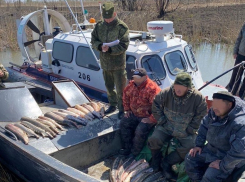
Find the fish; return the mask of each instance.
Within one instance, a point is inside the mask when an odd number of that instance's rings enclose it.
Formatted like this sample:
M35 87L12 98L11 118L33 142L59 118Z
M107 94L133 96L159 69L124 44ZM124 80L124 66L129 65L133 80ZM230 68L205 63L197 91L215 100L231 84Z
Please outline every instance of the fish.
M137 182L142 182L149 176L155 173L151 172L147 172L149 173L145 173L137 180L135 181Z
M53 123L47 120L43 120L43 119L38 118L35 120L45 125L51 129L51 130L57 134L59 134L59 132L56 127Z
M22 125L18 123L14 124L15 126L21 129L26 133L27 133L28 136L33 136L38 139L39 139L39 137L36 133L35 135L35 132L28 128L23 125Z
M139 165L134 169L132 169L134 170L130 172L124 181L125 182L131 182L131 179L143 170L149 167L149 166L148 162L144 162Z
M26 133L21 129L12 124L7 124L5 127L5 128L15 134L17 137L19 139L25 144L27 145L29 143L29 139Z
M80 111L81 111L87 115L92 118L94 118L94 117L89 110L84 107L79 105L75 105L75 108Z
M53 111L51 112L53 113L60 116L64 118L66 118L67 115L69 115L63 112Z
M77 117L77 118L71 115L67 115L66 118L80 124L84 126L86 126L88 122L85 118Z
M28 117L22 117L21 119L22 121L26 121L44 130L49 133L54 137L56 137L56 135L50 128L45 125L35 120Z
M99 107L99 112L103 119L104 115L105 116L104 112L105 114L105 105L99 102L97 102L97 104Z
M91 112L95 111L93 110L95 109L91 106L87 104L82 104L81 106L85 107L85 108Z
M76 126L74 127L79 128L79 126L77 126L77 124L70 120L66 119L65 119L62 117L58 115L51 112L47 112L46 114L45 112L45 116L50 118L56 121L60 124L71 126Z
M130 173L138 166L142 163L146 161L143 159L138 160L140 161L135 162L135 163L130 165L125 171L122 175L120 181L124 181L129 174Z
M101 119L102 117L100 113L95 111L92 112L92 113L96 118Z
M119 167L117 177L117 181L120 181L121 176L130 164L133 164L131 163L135 160L134 159L133 157L129 157L129 158L125 160L123 164Z
M155 182L169 182L165 179L167 178L162 177L164 178L159 178L159 179L152 181Z
M111 182L116 182L116 179L117 175L116 177L117 170L119 166L121 159L121 157L117 157L114 161L112 165L111 170L110 176Z
M63 112L67 114L72 115L76 117L79 117L79 114L77 114L68 110L62 109L57 110L60 112ZM69 109L73 109L75 108L71 108Z
M36 133L42 136L43 137L47 136L51 138L53 138L53 136L47 132L44 132L46 131L42 129L26 121L21 121L21 124L28 128L32 130Z
M144 181L142 182L151 182L158 179L162 177L163 175L161 171L158 172L153 174L144 179Z
M91 121L94 119L87 114L77 109L73 108L67 108L68 111L73 113L77 115L77 117L85 118L86 119Z
M57 128L63 131L66 130L64 128L52 119L44 116L39 116L38 118L49 121L54 124Z
M148 168L144 169L137 174L133 177L132 178L130 182L137 182L144 174L148 173L152 173L153 172L153 168Z
M100 108L96 102L90 102L86 104L91 105L96 112L99 112Z

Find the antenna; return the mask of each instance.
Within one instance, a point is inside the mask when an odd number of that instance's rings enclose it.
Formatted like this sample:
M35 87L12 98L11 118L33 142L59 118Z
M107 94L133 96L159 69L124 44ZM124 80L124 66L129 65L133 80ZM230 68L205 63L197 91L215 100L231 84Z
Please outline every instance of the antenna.
M82 30L80 26L79 25L78 21L71 9L67 1L68 0L63 0L65 1L67 6L75 21L77 26L83 35L83 36L91 51L96 61L97 60L98 62L98 60L94 52L89 43ZM82 0L81 1L82 3Z

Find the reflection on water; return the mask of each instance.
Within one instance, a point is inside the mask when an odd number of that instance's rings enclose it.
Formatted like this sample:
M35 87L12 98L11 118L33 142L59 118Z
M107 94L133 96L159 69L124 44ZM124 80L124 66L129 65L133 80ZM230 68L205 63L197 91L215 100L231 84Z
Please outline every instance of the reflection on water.
M232 54L233 45L231 46L223 45L219 44L213 45L206 43L201 43L203 44L193 46L193 50L195 51L195 56L202 74L203 80L205 81L209 81L220 74L232 67L234 63L234 60ZM12 62L16 64L22 65L23 61L22 62L22 57L20 51L16 52L8 51L4 52L0 52L0 58L1 64L2 62L4 66L9 66L9 62ZM215 81L214 83L226 86L230 78L231 72Z

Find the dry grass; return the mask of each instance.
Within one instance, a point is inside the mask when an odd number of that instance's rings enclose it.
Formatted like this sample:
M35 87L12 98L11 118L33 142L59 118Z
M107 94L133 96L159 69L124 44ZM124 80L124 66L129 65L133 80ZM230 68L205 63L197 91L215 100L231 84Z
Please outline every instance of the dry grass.
M165 16L164 20L170 20L174 22L175 33L183 35L185 40L197 43L200 42L207 41L211 43L218 43L220 42L228 44L233 44L244 21L245 13L245 0L182 0L181 8L174 12ZM0 51L3 51L9 48L13 50L18 50L17 39L17 32L16 19L18 19L22 16L43 8L44 3L31 2L27 4L20 3L8 4L0 4ZM119 18L126 22L131 30L141 30L146 31L146 25L148 21L157 20L157 14L154 1L147 1L147 5L143 11L123 11L118 8L117 10ZM63 1L55 2L50 1L46 4L49 9L53 9L63 14L68 20L72 24L74 21ZM98 20L100 17L98 2L85 2L85 7L89 13L89 17L93 16ZM74 12L78 14L78 18L79 22L83 22L83 18L81 15L80 1L69 2Z

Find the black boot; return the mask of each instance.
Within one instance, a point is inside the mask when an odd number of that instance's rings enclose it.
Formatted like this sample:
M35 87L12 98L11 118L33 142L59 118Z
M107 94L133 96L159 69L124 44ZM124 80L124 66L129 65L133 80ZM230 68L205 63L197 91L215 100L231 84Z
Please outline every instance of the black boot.
M119 111L118 115L118 119L122 119L124 115L124 111Z
M129 143L125 143L123 148L121 150L120 148L119 154L124 156L128 156L131 152L131 146L133 146Z
M105 112L105 114L108 114L114 112L116 110L116 106L110 106Z
M164 159L161 165L163 172L163 174L166 178L167 179L171 181L175 181L177 180L177 176L172 169L172 165L171 165Z
M151 162L151 167L153 168L154 172L158 172L160 169L161 157L162 159L161 150L159 149L155 150L151 150L152 157Z

